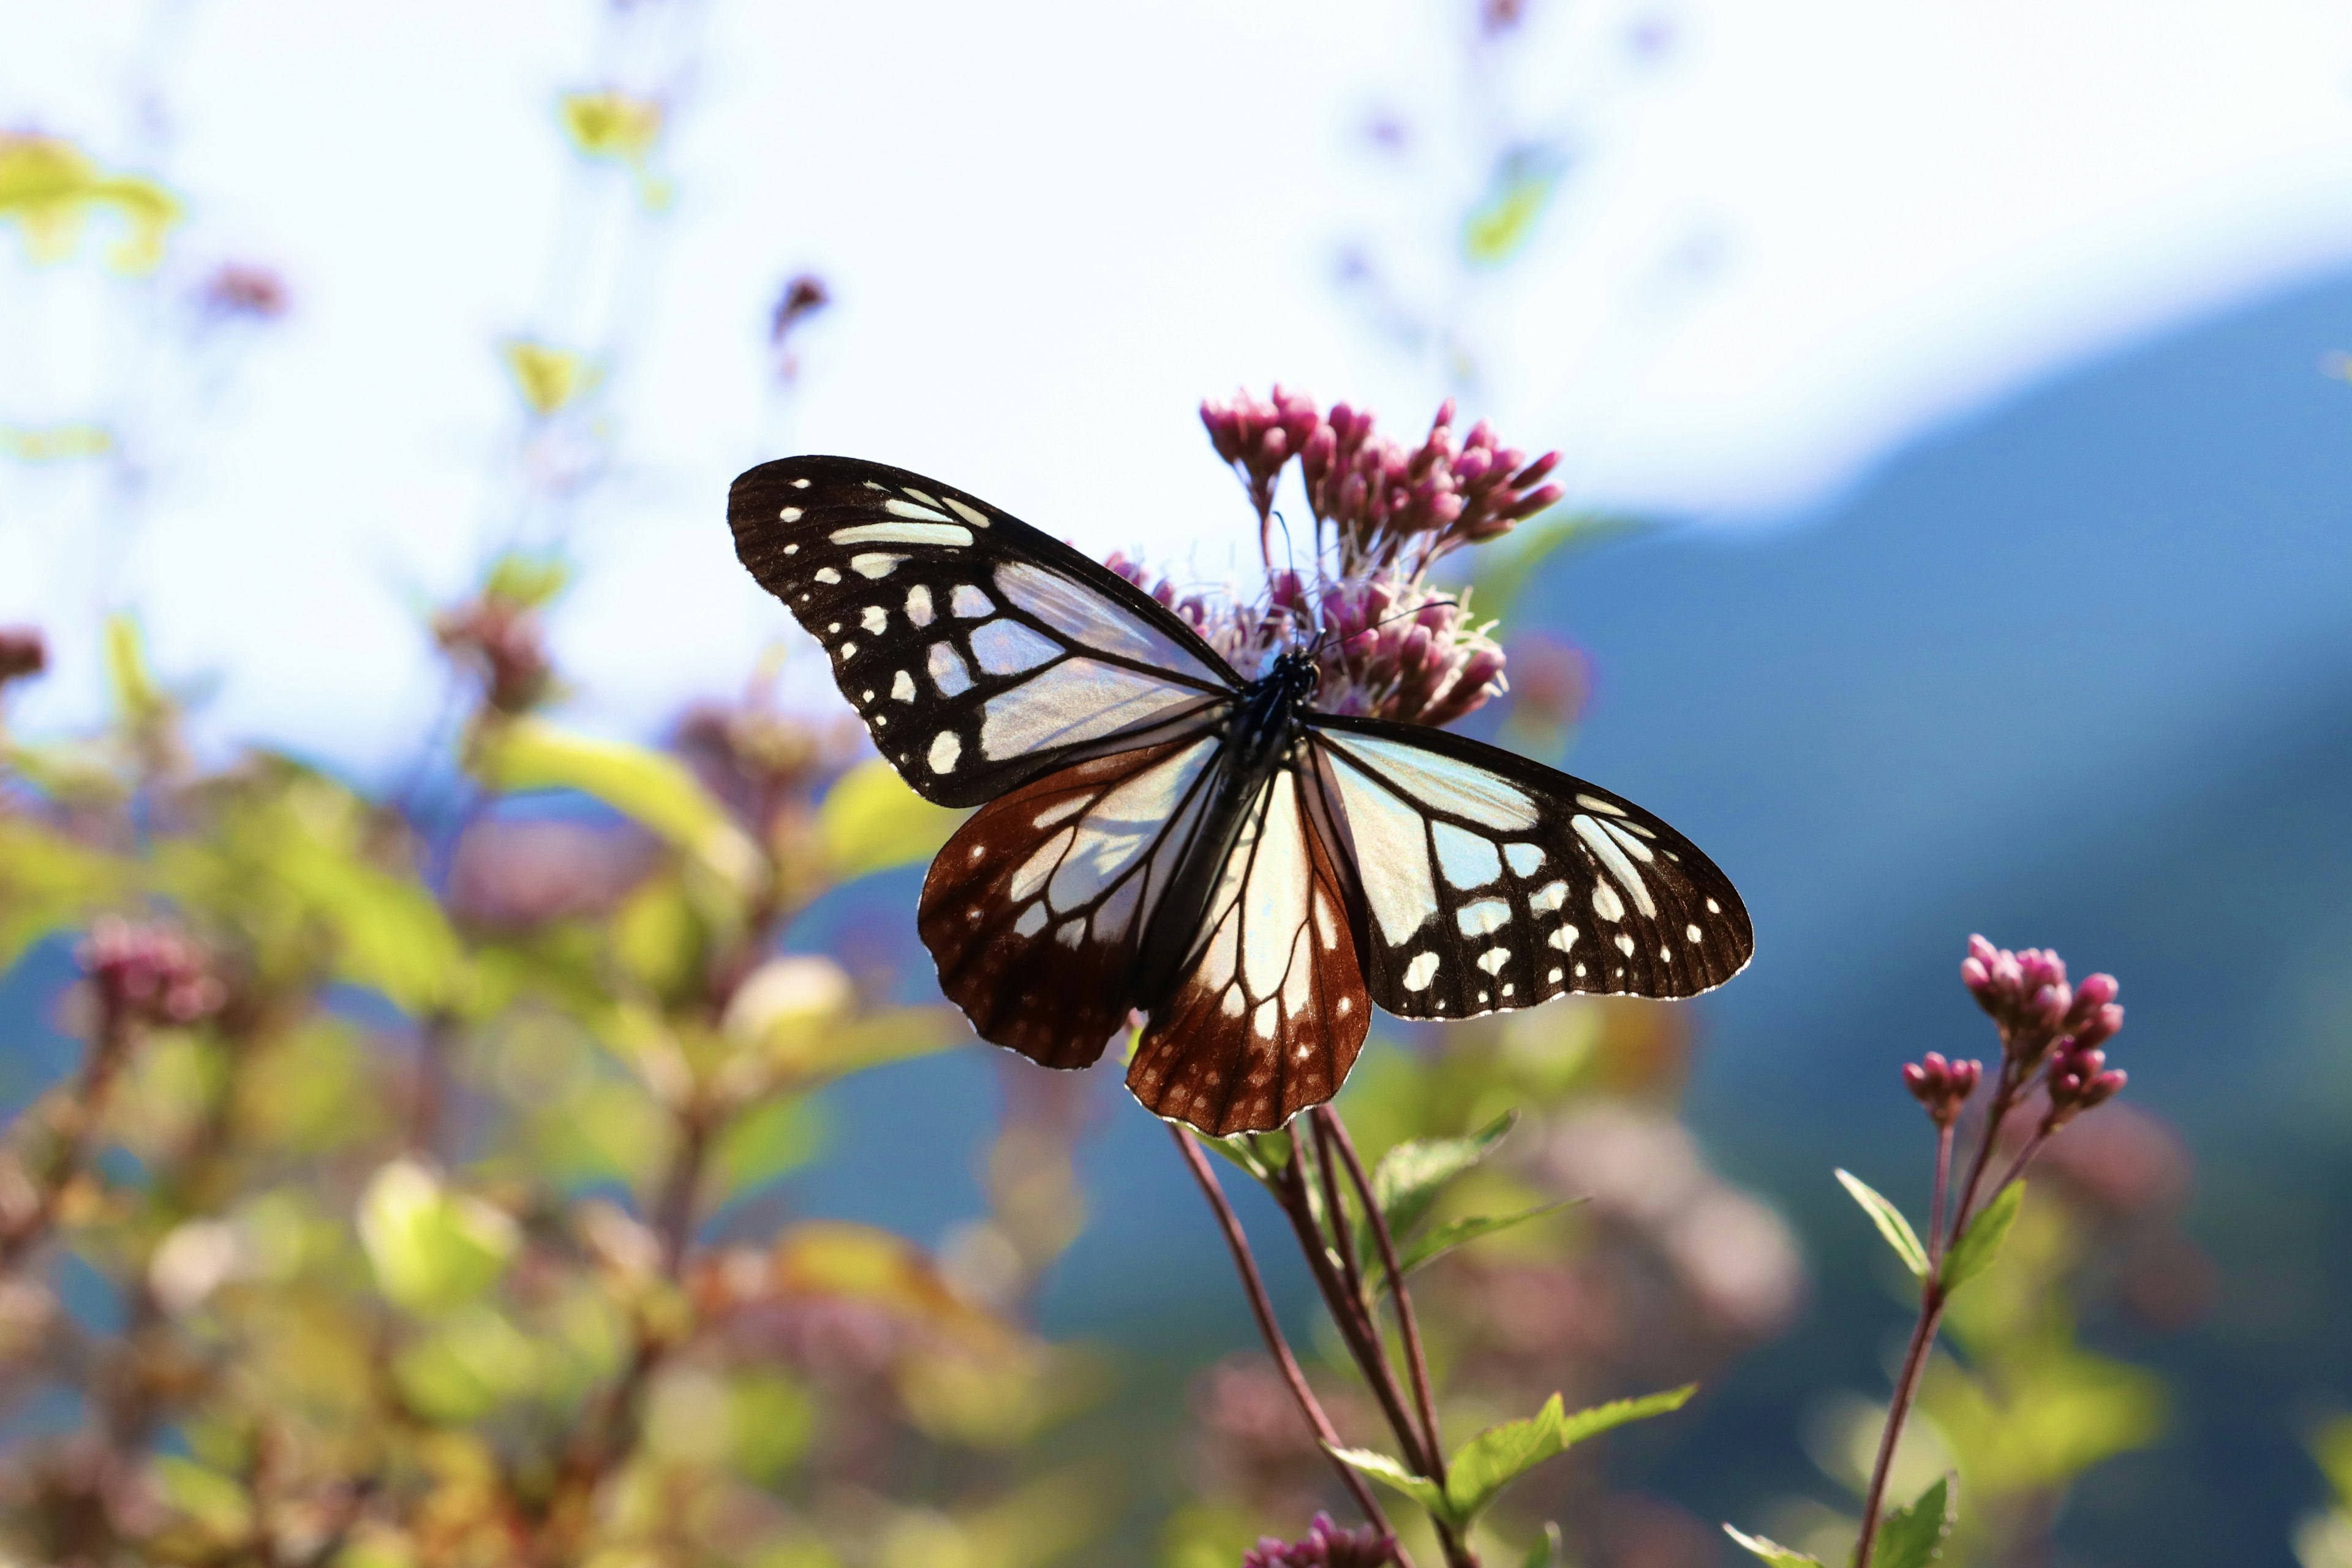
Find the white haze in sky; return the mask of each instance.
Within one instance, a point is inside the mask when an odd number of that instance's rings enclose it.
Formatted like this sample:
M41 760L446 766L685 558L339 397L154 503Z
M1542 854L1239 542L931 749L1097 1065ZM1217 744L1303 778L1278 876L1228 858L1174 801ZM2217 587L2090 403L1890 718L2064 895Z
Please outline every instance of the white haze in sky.
M1095 550L1139 546L1218 576L1252 548L1248 516L1193 418L1200 396L1274 380L1371 405L1409 433L1449 385L1442 352L1388 332L1367 290L1338 282L1343 253L1369 256L1404 314L1451 320L1475 377L1465 405L1528 447L1561 447L1575 498L1738 525L1801 512L1906 437L2074 359L2352 259L2352 10L2315 0L1528 0L1527 31L1475 77L1464 2L814 5L710 0L676 62L677 119L659 166L677 201L623 261L629 178L584 174L554 131L555 94L605 79L588 0L320 6L298 0L191 0L159 34L145 5L0 2L0 127L51 132L130 168L151 148L191 206L173 267L249 258L285 274L296 309L218 380L159 390L111 284L88 260L35 269L0 225L0 423L48 424L182 397L204 411L159 458L126 541L94 472L0 461L0 617L49 626L61 668L21 704L26 729L73 722L97 707L96 616L135 605L169 674L215 679L207 731L305 743L364 770L391 766L443 690L419 630L419 606L457 592L508 529L516 405L494 343L600 319L608 289L648 300L607 366L620 469L584 510L571 542L583 578L556 624L580 722L642 729L686 693L730 688L784 618L736 567L722 521L726 481L750 463L795 448L852 452L936 474ZM1486 274L1460 263L1461 226L1498 150L1537 144L1559 181L1521 255ZM824 275L839 300L807 340L797 401L772 397L764 322L782 278L804 267ZM133 91L142 38L165 99L143 120Z

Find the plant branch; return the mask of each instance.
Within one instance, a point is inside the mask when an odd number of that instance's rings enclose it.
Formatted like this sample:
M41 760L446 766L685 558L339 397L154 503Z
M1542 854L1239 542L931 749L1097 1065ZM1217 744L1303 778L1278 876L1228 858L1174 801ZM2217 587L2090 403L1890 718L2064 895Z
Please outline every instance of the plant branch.
M1170 1132L1214 1214L1227 1243L1260 1331L1309 1426L1327 1455L1340 1444L1339 1436L1307 1384L1279 1328L1244 1232L1212 1169L1188 1130L1171 1122ZM1332 1463L1369 1521L1387 1535L1394 1532L1363 1476L1333 1457ZM1409 1568L1400 1549L1398 1561Z
M1880 1521L1887 1482L1899 1438L1916 1394L1947 1300L1939 1277L1932 1271L1923 1283L1920 1311L1899 1372L1865 1498L1853 1568L1868 1568Z
M1432 1469L1425 1472L1443 1488L1446 1480L1442 1434L1435 1409L1430 1376L1414 1311L1403 1279L1392 1235L1343 1122L1328 1104L1314 1110L1318 1139L1337 1143L1374 1237L1389 1279Z

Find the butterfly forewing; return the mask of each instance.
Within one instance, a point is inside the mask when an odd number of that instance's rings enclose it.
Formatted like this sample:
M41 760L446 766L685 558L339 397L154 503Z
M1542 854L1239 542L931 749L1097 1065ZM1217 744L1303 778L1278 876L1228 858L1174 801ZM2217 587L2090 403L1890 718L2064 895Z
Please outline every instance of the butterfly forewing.
M1712 989L1745 966L1754 945L1747 912L1727 879L1690 843L1660 819L1608 792L1500 750L1438 731L1315 713L1318 784L1361 899L1356 907L1370 995L1381 1007L1405 1017L1454 1018L1530 1005L1572 992L1680 998Z
M1142 1033L1127 1079L1146 1108L1214 1135L1273 1129L1304 1108L1330 1100L1354 1060L1369 1028L1370 1000L1357 953L1339 865L1316 826L1297 771L1285 765L1269 777L1227 859L1202 926L1197 957Z
M730 519L741 560L829 654L838 685L866 721L878 748L921 795L945 805L978 805L1057 765L1178 734L1230 700L1240 681L1190 628L1120 577L1007 514L949 487L892 468L845 458L810 456L769 463L739 477L730 494Z
M974 814L934 859L919 907L919 931L938 963L942 990L965 1011L982 1037L1054 1067L1082 1067L1094 1061L1139 1001L1129 991L1139 943L1179 860L1196 837L1217 770L1218 737L1207 732L1076 763L1030 783Z

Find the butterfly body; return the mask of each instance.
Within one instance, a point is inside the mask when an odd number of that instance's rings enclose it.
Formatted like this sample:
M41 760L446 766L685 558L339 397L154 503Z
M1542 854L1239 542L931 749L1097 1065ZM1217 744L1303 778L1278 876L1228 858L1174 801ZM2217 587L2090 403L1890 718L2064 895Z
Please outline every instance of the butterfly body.
M1090 1065L1137 1009L1150 1015L1129 1068L1129 1085L1151 1110L1215 1134L1269 1128L1336 1093L1366 1035L1372 1005L1411 1018L1460 1018L1579 993L1690 996L1736 973L1753 951L1748 917L1727 879L1673 828L1621 797L1499 749L1444 731L1318 709L1318 650L1294 647L1246 680L1189 626L1121 577L986 503L919 475L853 459L811 456L762 465L736 480L729 510L743 562L829 652L839 686L912 787L942 805L979 806L932 863L918 910L918 931L939 964L941 986L984 1037L1057 1068Z

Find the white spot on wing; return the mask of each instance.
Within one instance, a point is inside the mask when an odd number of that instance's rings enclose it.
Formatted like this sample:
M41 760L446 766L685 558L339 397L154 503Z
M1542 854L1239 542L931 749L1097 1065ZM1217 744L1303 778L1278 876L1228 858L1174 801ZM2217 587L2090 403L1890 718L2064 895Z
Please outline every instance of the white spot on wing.
M950 597L950 615L960 618L974 619L987 616L994 613L995 606L983 592L970 584L957 584Z
M908 558L903 555L880 552L862 552L852 556L849 563L852 569L869 580L877 580L887 575Z
M1495 974L1508 962L1510 955L1509 950L1497 945L1480 954L1476 961L1477 966L1490 975Z
M1615 944L1621 952L1630 957L1634 950L1634 941L1630 933L1620 932L1615 939Z
M1015 871L1006 886L1007 896L1014 900L1026 899L1042 889L1075 837L1075 829L1066 828L1044 842Z
M1714 898L1710 898L1706 900L1707 911L1711 914L1721 914L1721 909L1717 901Z
M855 525L834 531L828 535L835 544L846 545L868 543L967 547L973 542L969 529L952 523L907 521Z
M1563 925L1551 932L1547 939L1549 945L1562 952L1569 952L1580 936L1579 929L1571 925Z
M943 499L945 505L975 528L984 528L990 525L986 514L953 497L948 497Z
M1326 733L1322 740L1333 749L1360 756L1412 797L1441 811L1505 831L1533 826L1540 816L1532 798L1517 786L1487 770L1457 762L1418 746L1349 734Z
M1485 886L1500 877L1502 862L1494 842L1449 823L1440 822L1433 825L1433 837L1440 870L1450 885L1465 889Z
M988 622L975 630L970 637L972 653L982 669L993 675L1009 675L1049 662L1065 651L1061 647L1028 626L1015 621L1000 619Z
M929 764L934 773L946 773L953 768L961 756L961 740L952 731L942 731L933 739L928 753Z
M1703 934L1701 929L1696 924L1688 924L1685 929L1686 940L1695 944L1699 943L1702 940Z
M1595 811L1614 816L1622 816L1626 815L1622 808L1609 802L1589 795L1580 793L1575 797L1576 803L1591 811Z
M1200 695L1138 673L1082 658L1066 659L1047 672L986 700L982 735L982 748L991 758L1001 759L1045 745L1067 744L1108 735L1175 708L1199 702Z
M953 525L945 514L931 508L893 498L885 502L885 510L895 516L923 521Z
M1339 754L1334 748L1335 773L1349 830L1357 845L1365 893L1383 936L1391 946L1402 946L1439 908L1420 816Z
M1552 912L1561 908L1567 897L1568 887L1565 881L1555 881L1549 884L1533 895L1529 900L1531 910L1539 913Z
M1601 824L1610 836L1636 859L1645 862L1653 862L1655 857L1650 847L1628 829L1627 826L1612 821Z
M837 570L829 566L818 569L814 574L815 581L828 584L835 584L841 582L841 575Z
M1088 802L1084 795L1075 795L1043 810L1033 818L1033 826L1042 829L1064 820L1086 807Z
M1483 899L1465 904L1456 910L1457 923L1464 935L1473 937L1489 933L1501 928L1508 922L1510 912L1509 904L1501 899Z
M1024 937L1031 937L1043 928L1049 918L1044 904L1040 902L1033 902L1024 909L1014 923L1014 931Z
M869 634L878 634L886 628L888 613L879 606L868 606L861 613L860 626Z
M928 626L933 618L934 614L932 601L929 586L917 583L908 589L907 600L907 614L911 623L918 627Z
M1504 850L1506 860L1514 873L1522 878L1532 875L1544 862L1544 851L1540 846L1532 843L1516 842L1506 845Z
M792 480L793 488L804 489L810 487L812 481L807 478L803 477Z
M1622 900L1607 882L1595 882L1591 898L1592 909L1601 920L1612 922L1622 921L1625 911Z
M968 689L973 682L971 673L960 654L950 643L941 641L932 645L928 653L928 669L933 682L944 697L954 697Z
M786 506L781 510L779 516L781 521L787 523L798 521L803 514L803 509L795 506Z
M1412 959L1403 973L1402 982L1405 989L1417 992L1426 988L1434 975L1439 965L1439 958L1435 952L1423 952Z
M1571 818L1572 827L1633 899L1635 906L1644 917L1654 918L1657 909L1643 878L1616 839L1597 819L1580 814Z
M900 702L911 702L915 700L917 689L910 673L903 669L894 673L891 687L891 696Z

